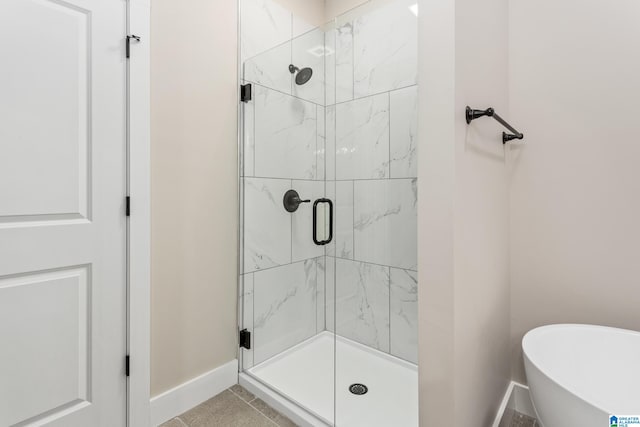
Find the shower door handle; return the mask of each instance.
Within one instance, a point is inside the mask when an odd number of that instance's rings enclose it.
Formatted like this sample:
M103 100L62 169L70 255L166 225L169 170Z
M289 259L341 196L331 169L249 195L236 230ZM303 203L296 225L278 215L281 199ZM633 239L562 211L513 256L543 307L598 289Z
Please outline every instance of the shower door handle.
M313 240L316 245L326 245L332 241L333 235L333 203L330 199L324 198L320 198L315 201L313 205L313 220L312 225L313 229L312 232ZM318 240L318 209L319 205L328 205L329 211L329 226L328 235L327 237L325 232L324 240ZM323 221L326 216L323 215Z

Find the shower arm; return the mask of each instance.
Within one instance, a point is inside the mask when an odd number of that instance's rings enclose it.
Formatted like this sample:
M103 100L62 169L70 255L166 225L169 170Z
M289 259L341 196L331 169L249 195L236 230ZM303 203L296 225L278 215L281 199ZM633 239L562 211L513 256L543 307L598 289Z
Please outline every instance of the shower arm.
M503 131L503 144L510 141L514 139L523 139L525 136L514 128L507 122L498 115L493 108L488 108L485 110L481 110L471 109L468 105L466 108L466 121L468 125L474 120L478 118L486 116L488 117L492 117L511 132L513 134L508 134Z

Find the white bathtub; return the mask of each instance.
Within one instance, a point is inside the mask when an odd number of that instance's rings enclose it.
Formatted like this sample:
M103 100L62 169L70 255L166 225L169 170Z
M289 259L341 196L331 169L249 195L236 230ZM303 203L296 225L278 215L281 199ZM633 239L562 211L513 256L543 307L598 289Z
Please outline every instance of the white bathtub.
M539 419L544 427L564 427L568 426L595 427L608 426L609 415L640 415L640 332L598 326L566 324L540 327L527 333L522 342L526 374L533 403Z

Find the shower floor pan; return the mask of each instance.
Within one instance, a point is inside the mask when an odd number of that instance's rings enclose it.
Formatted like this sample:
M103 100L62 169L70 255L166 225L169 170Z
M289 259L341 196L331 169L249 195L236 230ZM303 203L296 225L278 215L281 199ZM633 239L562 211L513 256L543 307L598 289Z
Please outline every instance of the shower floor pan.
M302 426L320 426L333 425L335 406L337 427L377 426L414 427L418 426L418 378L416 365L362 345L329 332L323 332L279 354L240 374L240 384ZM352 384L363 384L368 389L365 394L353 394L349 389Z

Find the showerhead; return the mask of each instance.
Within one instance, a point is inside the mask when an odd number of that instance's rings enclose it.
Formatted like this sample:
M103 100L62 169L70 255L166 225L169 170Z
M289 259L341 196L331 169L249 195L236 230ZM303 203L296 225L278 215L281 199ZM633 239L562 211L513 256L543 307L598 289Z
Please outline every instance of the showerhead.
M289 65L289 70L292 75L296 73L295 81L297 85L303 85L307 83L311 78L313 74L313 70L311 68L307 67L301 69L292 64Z

